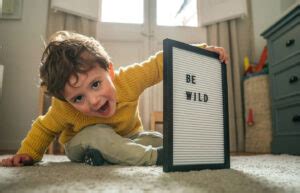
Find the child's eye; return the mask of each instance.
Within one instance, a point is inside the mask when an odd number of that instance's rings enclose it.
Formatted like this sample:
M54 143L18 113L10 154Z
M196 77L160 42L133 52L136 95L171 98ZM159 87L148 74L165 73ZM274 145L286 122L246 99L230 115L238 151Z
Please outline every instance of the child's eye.
M98 88L100 85L100 81L96 81L92 84L92 88Z
M80 95L80 96L75 97L73 101L74 103L78 103L82 101L83 97L83 96Z

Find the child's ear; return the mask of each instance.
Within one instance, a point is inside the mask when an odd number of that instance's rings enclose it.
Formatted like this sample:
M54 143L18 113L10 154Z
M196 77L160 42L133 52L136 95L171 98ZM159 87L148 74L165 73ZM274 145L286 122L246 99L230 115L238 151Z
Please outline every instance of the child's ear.
M111 63L110 62L108 71L111 78L113 80L115 76L114 67L113 69L113 64Z

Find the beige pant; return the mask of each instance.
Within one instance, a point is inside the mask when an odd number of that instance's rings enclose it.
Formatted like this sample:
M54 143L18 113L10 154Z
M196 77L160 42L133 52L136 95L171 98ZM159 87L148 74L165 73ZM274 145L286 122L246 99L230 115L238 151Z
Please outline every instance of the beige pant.
M130 138L126 138L122 137L115 132L112 128L106 125L98 124L96 125L89 126L83 129L77 134L67 143L65 144L65 148L66 154L71 161L78 162L82 162L84 156L85 150L89 148L98 149L101 153L105 160L109 162L114 164L127 165L155 165L157 158L157 147L162 146L163 142L163 138L161 133L157 132L142 132Z

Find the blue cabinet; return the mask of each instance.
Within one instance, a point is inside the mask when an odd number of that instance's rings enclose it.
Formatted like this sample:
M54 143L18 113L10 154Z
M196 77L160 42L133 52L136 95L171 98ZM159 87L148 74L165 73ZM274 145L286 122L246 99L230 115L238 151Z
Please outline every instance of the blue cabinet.
M268 48L268 57L270 78L272 113L272 153L283 153L300 155L300 6L299 4L287 14L261 34L267 40Z

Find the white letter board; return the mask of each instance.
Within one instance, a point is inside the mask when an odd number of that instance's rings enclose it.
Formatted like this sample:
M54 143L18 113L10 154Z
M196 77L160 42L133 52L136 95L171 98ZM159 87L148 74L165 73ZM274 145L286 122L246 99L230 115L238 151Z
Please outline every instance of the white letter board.
M206 169L221 169L230 167L229 152L229 142L227 98L226 65L219 61L219 55L213 52L169 39L163 40L164 62L164 107L163 115L164 123L163 130L164 138L163 142L164 148L164 154L163 169L165 172L176 171L182 171Z

